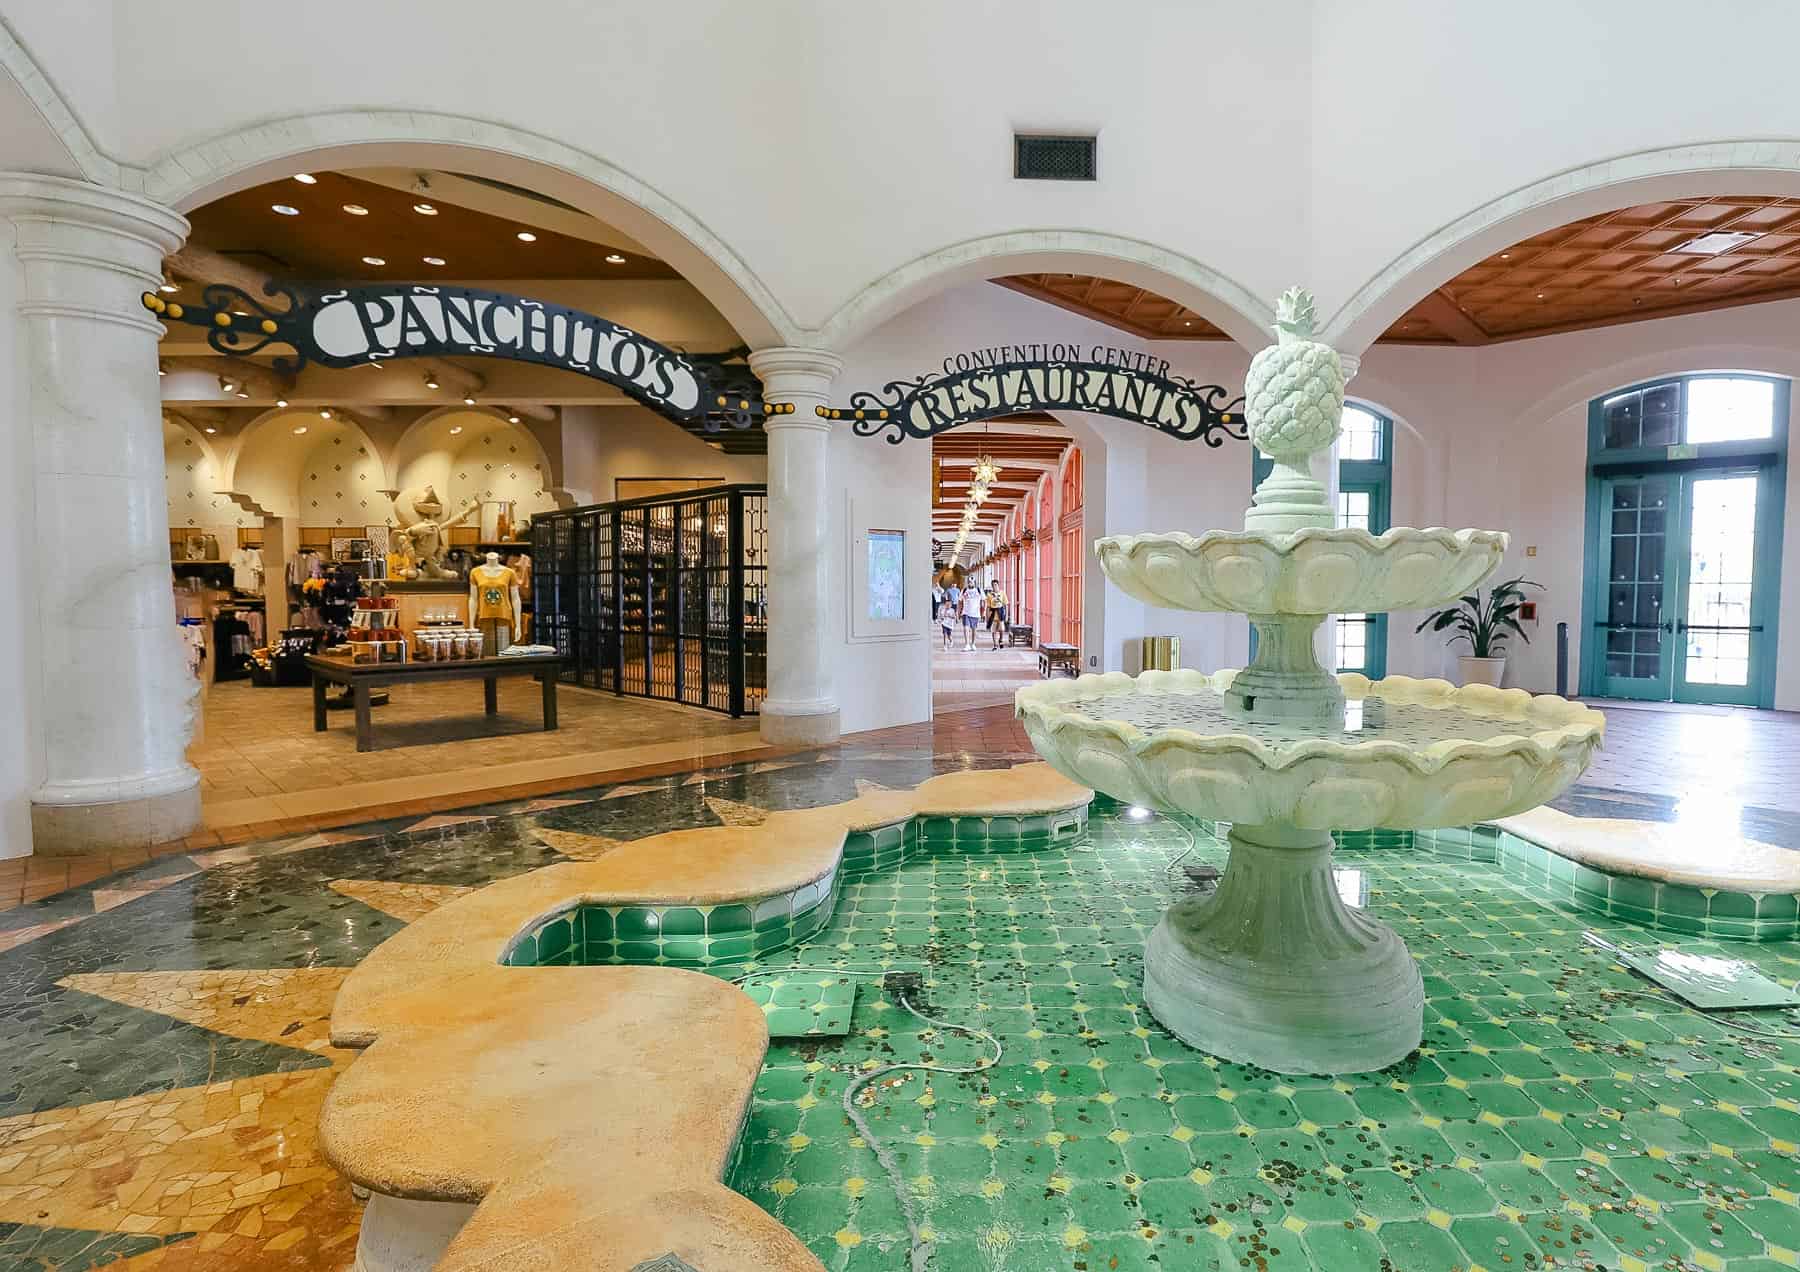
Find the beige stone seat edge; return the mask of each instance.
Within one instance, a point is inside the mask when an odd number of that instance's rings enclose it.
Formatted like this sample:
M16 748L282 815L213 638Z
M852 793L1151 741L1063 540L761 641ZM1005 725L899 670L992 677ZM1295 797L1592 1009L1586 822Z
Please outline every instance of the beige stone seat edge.
M1739 837L1723 848L1717 839L1706 843L1707 860L1703 861L1675 841L1673 824L1640 820L1576 817L1553 808L1543 807L1492 822L1498 828L1581 865L1608 873L1704 888L1759 895L1800 894L1800 852Z
M379 1035L380 1003L391 994L410 991L427 982L454 983L483 966L496 966L512 941L544 920L577 905L632 905L729 904L791 891L821 879L837 867L847 833L928 816L1022 816L1084 807L1093 793L1063 778L1046 764L1035 763L1009 768L935 775L911 791L873 790L842 804L772 813L757 825L686 828L631 841L593 861L559 863L499 881L450 902L410 924L371 952L347 977L335 1003L330 1027L334 1046L365 1047ZM656 872L666 870L690 878L685 888L657 882ZM704 856L691 852L696 844L711 847Z

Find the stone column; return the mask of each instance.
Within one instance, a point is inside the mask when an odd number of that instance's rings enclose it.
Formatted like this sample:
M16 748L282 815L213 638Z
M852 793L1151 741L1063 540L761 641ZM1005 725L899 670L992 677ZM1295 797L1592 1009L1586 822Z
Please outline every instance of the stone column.
M41 777L31 793L33 849L53 855L140 846L182 837L200 823L199 774L185 760L197 686L187 671L174 624L156 350L162 329L139 299L160 282L162 259L185 240L186 218L143 197L75 180L15 173L0 175L0 216L9 220L21 269L15 354L26 417L13 425L29 432L32 466L17 484L34 502L34 539L18 546L32 557L36 596L9 599L35 606L34 648L8 652L26 659L40 694L33 747Z
M840 613L846 584L840 552L831 537L832 501L843 498L829 474L830 423L816 411L827 404L830 385L843 366L840 358L824 350L778 347L751 353L749 365L763 383L767 402L793 403L793 412L768 419L769 561L767 695L761 707L761 736L772 745L828 744L839 736L839 714L833 674L845 615Z

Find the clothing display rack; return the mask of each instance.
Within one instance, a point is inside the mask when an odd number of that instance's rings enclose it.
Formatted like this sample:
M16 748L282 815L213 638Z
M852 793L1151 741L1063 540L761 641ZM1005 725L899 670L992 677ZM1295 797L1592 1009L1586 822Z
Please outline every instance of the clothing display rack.
M681 702L739 716L757 711L766 691L767 486L735 484L538 514L531 525L533 639L555 647L565 660L564 680L617 693Z

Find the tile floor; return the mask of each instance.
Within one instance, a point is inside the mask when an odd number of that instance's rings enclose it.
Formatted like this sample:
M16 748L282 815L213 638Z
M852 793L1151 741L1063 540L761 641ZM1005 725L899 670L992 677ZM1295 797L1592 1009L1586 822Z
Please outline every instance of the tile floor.
M874 1084L863 1114L902 1158L905 1191L934 1241L937 1272L1092 1272L1159 1267L1435 1272L1563 1267L1762 1272L1793 1266L1800 1246L1800 1041L1745 1035L1653 996L1579 936L1590 925L1621 941L1648 940L1643 931L1566 912L1513 886L1488 866L1375 848L1341 852L1342 886L1402 933L1422 962L1429 1000L1422 1052L1383 1073L1290 1079L1213 1061L1166 1036L1138 1006L1141 936L1184 887L1177 859L1220 860L1217 841L1169 821L1125 822L1102 813L1075 846L1014 854L925 856L846 888L828 928L768 965L924 966L932 1014L993 1033L1005 1050L999 1066L964 1079L899 1071ZM38 884L54 893L0 911L0 1271L347 1269L355 1243L357 1203L316 1152L318 1102L351 1055L329 1047L323 1027L343 973L399 926L470 887L562 859L531 832L543 828L622 838L721 821L720 809L795 807L852 798L858 781L907 786L933 773L1031 758L1017 724L1003 708L952 713L933 724L853 738L831 751L737 761L451 812L424 810L359 827L187 850L104 876ZM863 986L844 1037L774 1043L734 1182L796 1230L834 1272L907 1267L901 1204L837 1105L853 1071L902 1060L970 1063L984 1045L915 1020ZM1696 785L1659 758L1680 724L1613 731L1608 758L1623 766L1568 797L1591 811L1680 819ZM1790 830L1800 818L1777 780L1793 721L1763 718L1707 756L1738 817ZM1749 959L1789 986L1800 976L1800 945L1708 947ZM0 883L27 876L27 863L0 863Z
M206 696L203 737L190 749L190 758L202 772L204 801L220 801L308 790L348 782L433 775L447 768L479 768L521 759L625 748L682 737L710 737L755 731L756 721L636 698L624 698L563 686L559 691L559 729L543 734L539 690L535 681L516 677L498 681L500 714L491 720L484 715L479 681L394 686L389 705L373 709L375 750L357 754L350 710L331 711L326 733L314 733L310 688L257 688L244 681L215 685Z
M963 650L960 635L954 649L945 649L940 638L934 634L932 665L933 712L937 715L983 707L1010 706L1016 688L1040 680L1036 652L1028 647L992 649L986 631L977 635L978 647L973 651Z

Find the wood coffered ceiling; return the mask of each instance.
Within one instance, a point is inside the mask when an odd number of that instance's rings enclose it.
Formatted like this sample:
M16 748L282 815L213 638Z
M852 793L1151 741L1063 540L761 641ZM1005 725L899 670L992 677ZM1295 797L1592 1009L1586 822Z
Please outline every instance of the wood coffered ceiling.
M232 194L191 213L193 242L281 278L309 281L421 281L436 275L449 279L662 279L678 277L668 265L657 259L456 204L425 192L409 191L335 172L318 172L315 185L286 178ZM419 202L437 209L434 216L413 210ZM297 216L272 211L276 204L296 208ZM366 208L366 216L344 211L346 203ZM442 267L424 263L427 255L444 260ZM536 235L532 243L518 239L521 230ZM624 255L624 263L608 263L608 254ZM385 260L384 266L369 266L363 257Z
M1753 196L1727 196L1645 204L1586 218L1524 240L1467 269L1422 300L1384 333L1383 340L1413 343L1476 345L1800 296L1800 199ZM1731 230L1757 236L1715 256L1677 250L1701 235Z
M1181 304L1135 285L1092 276L1067 274L1030 274L993 279L997 284L1083 315L1147 339L1225 339L1225 333Z
M1576 221L1517 243L1470 268L1424 297L1383 334L1383 342L1471 346L1800 296L1800 199L1745 195L1687 199L1639 205ZM994 279L998 284L1146 339L1225 339L1224 332L1176 302L1134 285L1086 275L1034 274ZM1677 250L1701 235L1734 230L1756 236L1715 256Z
M1057 470L1066 451L1075 443L1070 438L1047 432L1008 431L1006 425L1056 425L1049 416L1020 416L992 422L1001 431L977 432L963 428L932 438L934 483L932 519L933 532L941 538L953 538L959 527L972 482L970 469L984 453L995 461L1000 473L980 511L975 528L977 533L994 531L1013 508L1028 497L1043 474Z

